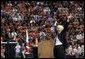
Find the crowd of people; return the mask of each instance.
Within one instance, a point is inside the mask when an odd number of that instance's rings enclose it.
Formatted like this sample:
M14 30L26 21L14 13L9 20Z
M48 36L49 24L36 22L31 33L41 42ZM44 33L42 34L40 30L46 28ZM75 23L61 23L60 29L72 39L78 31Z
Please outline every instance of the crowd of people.
M66 58L83 58L84 56L84 45L79 46L78 44L77 48L75 45L74 47L70 46L69 49L66 50Z
M83 58L84 56L84 47L83 49L84 45L84 2L82 1L57 1L53 2L52 0L52 2L48 1L2 1L1 4L1 42L4 42L12 38L13 38L20 44L17 44L15 48L16 54L16 56L22 57L19 53L22 53L23 57L23 58L25 58L24 54L26 50L25 48L26 40L26 31L28 28L29 41L30 47L31 49L29 50L32 50L32 46L36 44L36 37L40 43L43 39L44 41L47 40L54 39L54 33L53 35L54 30L53 26L56 20L59 23L57 24L62 24L63 26L63 24L67 19L68 15L72 16L72 18L70 20L69 27L68 25L67 35L66 37L68 41L71 46L70 47L66 52L66 57L69 58L79 58L79 57ZM3 48L5 47L1 46L2 53L3 52L4 52ZM3 53L0 55L3 57L5 57Z

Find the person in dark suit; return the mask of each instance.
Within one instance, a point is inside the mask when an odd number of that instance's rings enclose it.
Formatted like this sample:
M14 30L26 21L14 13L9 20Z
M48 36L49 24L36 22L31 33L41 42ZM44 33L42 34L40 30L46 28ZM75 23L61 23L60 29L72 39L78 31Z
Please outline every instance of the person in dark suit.
M17 42L15 40L11 38L10 40L6 41L7 42L5 50L5 58L15 58L15 49L16 43L14 44L10 44L9 42Z
M56 25L57 23L57 21L55 21L54 27L56 36L54 40L55 40L54 49L54 58L65 58L65 48L66 50L69 46L69 44L66 39L66 31L69 24L69 20L70 16L69 16L67 21L65 22L64 26L60 25Z

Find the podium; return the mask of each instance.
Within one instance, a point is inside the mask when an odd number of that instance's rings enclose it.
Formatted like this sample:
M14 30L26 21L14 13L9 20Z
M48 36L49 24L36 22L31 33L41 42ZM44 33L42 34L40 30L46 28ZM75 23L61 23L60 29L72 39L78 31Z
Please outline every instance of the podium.
M54 58L53 50L54 48L54 40L45 40L47 41L42 41L39 43L38 44L38 58Z

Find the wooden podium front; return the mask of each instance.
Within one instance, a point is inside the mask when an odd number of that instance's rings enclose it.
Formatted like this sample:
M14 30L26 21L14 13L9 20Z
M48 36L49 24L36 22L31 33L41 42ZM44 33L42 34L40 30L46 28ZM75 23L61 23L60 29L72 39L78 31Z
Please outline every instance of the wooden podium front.
M45 40L47 41L42 41L39 43L38 44L38 58L54 58L53 52L54 44L54 40Z

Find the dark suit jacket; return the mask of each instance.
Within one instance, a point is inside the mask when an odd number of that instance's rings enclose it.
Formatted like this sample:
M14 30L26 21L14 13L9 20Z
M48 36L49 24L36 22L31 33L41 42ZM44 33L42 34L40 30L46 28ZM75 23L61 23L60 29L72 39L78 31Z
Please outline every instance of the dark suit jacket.
M15 48L16 44L12 44L8 43L6 44L5 53L5 58L15 58ZM15 40L11 39L8 41L6 42L17 42Z
M57 28L58 27L54 26L55 28L55 32L57 36L58 34L58 39L63 43L64 49L65 49L69 47L69 44L66 39L66 31L69 24L69 22L65 22L64 24L64 28L62 32L60 33L58 33Z

